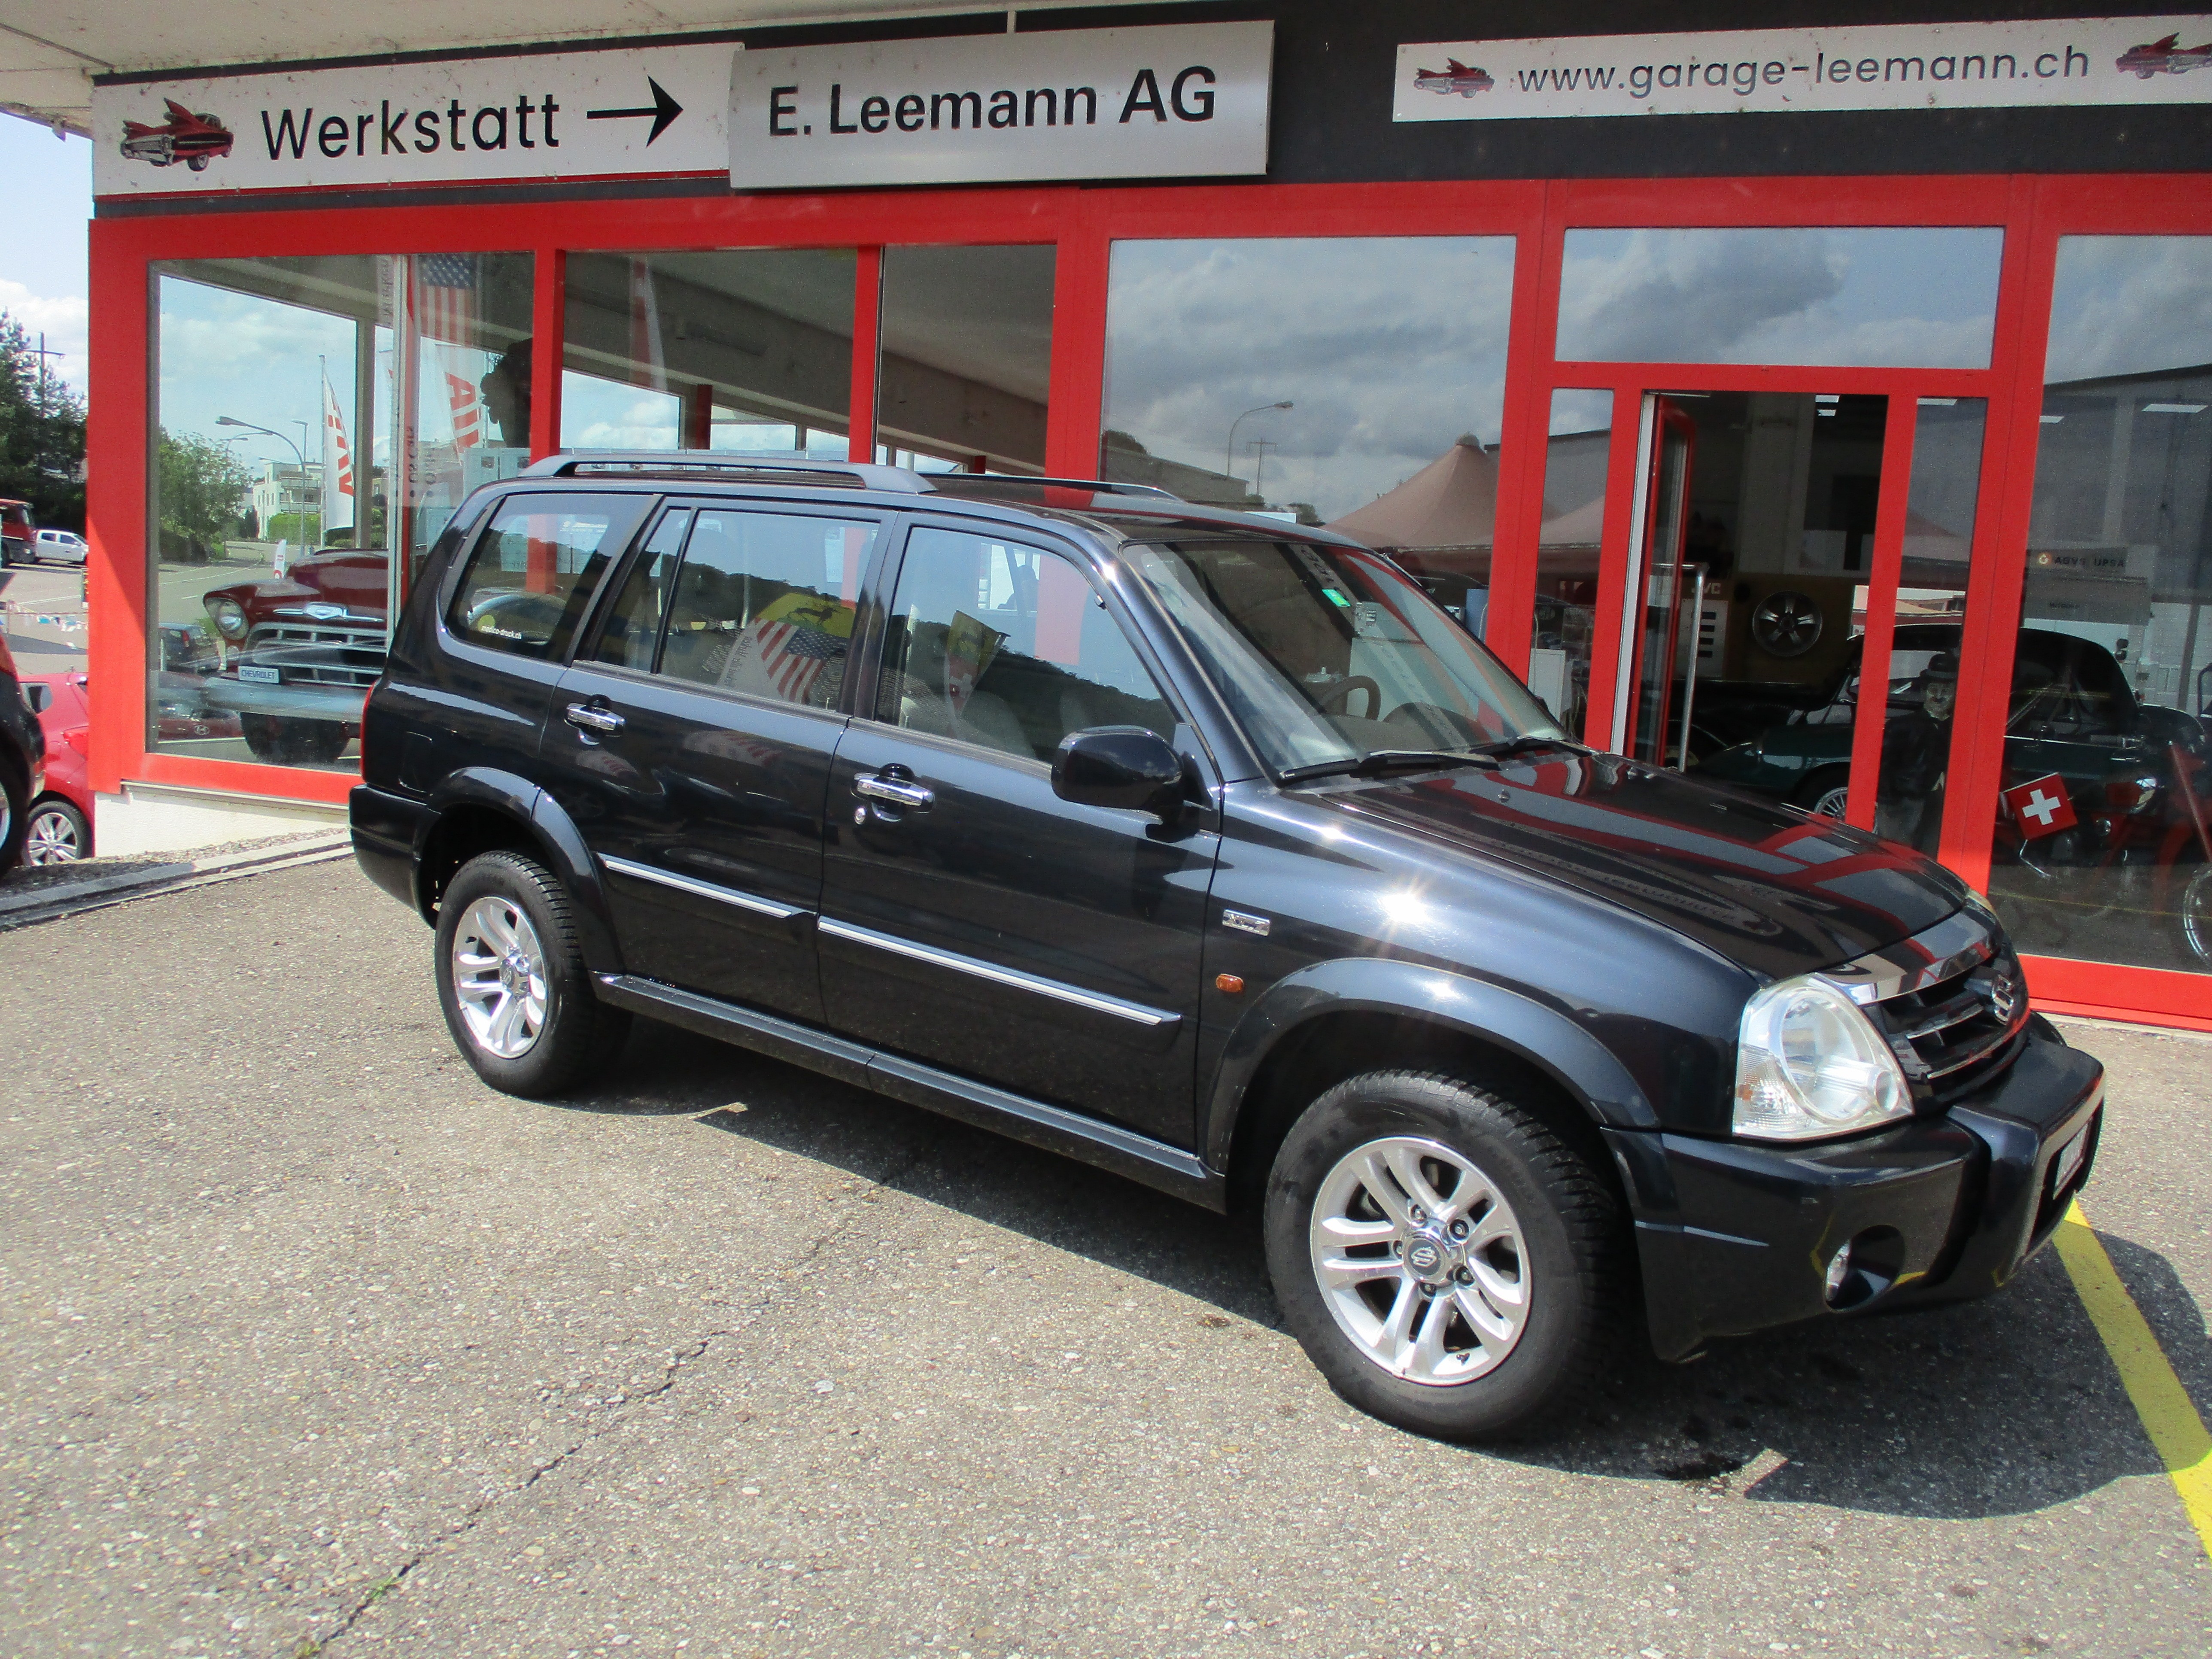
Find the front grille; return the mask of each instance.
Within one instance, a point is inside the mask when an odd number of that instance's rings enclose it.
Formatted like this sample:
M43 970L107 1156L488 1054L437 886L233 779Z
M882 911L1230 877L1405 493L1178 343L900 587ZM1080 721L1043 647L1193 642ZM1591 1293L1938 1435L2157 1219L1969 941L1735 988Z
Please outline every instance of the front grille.
M1999 939L1994 954L1936 980L1872 1003L1868 1010L1884 1029L1924 1105L1940 1106L1986 1084L2010 1064L2023 1040L2029 1013L2026 988L2016 955Z
M287 622L259 624L252 630L240 661L281 669L284 684L326 685L368 691L381 674L386 655L385 636L381 627Z

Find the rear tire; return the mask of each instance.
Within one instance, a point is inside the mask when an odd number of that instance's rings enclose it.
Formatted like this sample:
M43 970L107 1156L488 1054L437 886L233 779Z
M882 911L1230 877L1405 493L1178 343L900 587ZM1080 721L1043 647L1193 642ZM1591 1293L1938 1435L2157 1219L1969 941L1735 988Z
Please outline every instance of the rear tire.
M343 722L246 714L240 715L241 732L252 754L264 763L283 765L322 765L336 761L349 742L347 726Z
M1455 1441L1526 1435L1571 1412L1595 1382L1627 1322L1623 1294L1626 1254L1620 1204L1601 1176L1530 1109L1465 1079L1443 1074L1377 1071L1348 1079L1316 1099L1290 1129L1269 1174L1264 1210L1266 1247L1279 1304L1310 1358L1343 1399L1368 1413L1414 1432Z
M518 853L494 852L472 859L454 875L440 900L435 962L440 1005L456 1045L485 1083L501 1091L532 1099L556 1096L574 1087L620 1050L629 1027L629 1013L599 1002L578 944L570 900L558 879L541 864Z

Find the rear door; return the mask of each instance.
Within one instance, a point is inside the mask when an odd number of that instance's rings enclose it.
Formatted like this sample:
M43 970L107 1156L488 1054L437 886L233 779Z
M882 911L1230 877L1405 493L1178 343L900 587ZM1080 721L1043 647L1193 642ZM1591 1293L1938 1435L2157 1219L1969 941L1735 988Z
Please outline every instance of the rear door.
M831 758L846 720L841 707L860 578L883 532L883 515L805 504L675 500L663 506L596 628L557 686L540 752L540 780L575 823L603 869L625 961L635 973L812 1024L823 1018L811 927L821 884L823 813Z
M820 929L823 985L831 1029L878 1048L1024 1095L1121 1122L1173 1145L1190 1146L1202 924L1219 837L1194 823L1170 828L1148 813L1072 805L1054 794L1048 762L1066 732L1104 725L1143 725L1199 756L1145 647L1108 601L1103 586L1072 553L969 527L920 521L910 527L887 615L873 706L848 728L836 757Z

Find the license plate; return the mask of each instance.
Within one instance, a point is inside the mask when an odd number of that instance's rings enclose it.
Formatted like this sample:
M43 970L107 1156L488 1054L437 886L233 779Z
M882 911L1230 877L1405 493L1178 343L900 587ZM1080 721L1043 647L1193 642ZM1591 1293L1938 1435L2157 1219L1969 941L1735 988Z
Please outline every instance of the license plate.
M2053 1196L2063 1190L2078 1171L2087 1152L2088 1126L2085 1125L2061 1149L2051 1163L2048 1191Z
M264 684L281 684L281 671L273 667L250 665L240 665L237 670L238 678L243 681Z

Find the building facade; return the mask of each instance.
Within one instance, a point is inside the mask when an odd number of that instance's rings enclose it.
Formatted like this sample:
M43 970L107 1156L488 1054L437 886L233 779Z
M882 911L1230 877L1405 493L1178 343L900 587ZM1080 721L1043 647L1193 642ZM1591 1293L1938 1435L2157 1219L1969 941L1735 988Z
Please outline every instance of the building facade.
M356 719L412 568L467 490L560 447L737 451L1127 480L1349 533L1392 550L1589 742L1845 817L1925 848L1989 895L2018 939L2043 1006L2212 1030L2212 20L2034 18L1831 3L1820 25L1766 29L1755 8L1682 7L1667 34L1626 3L1585 8L1568 40L1546 8L1487 7L1475 41L1460 7L1308 2L1004 12L575 47L110 80L97 93L91 500L94 784L118 825L155 798L334 806L357 773ZM161 459L233 425L280 431L320 428L331 477L374 482L350 529L276 576L258 548L188 563L173 551L219 518Z

